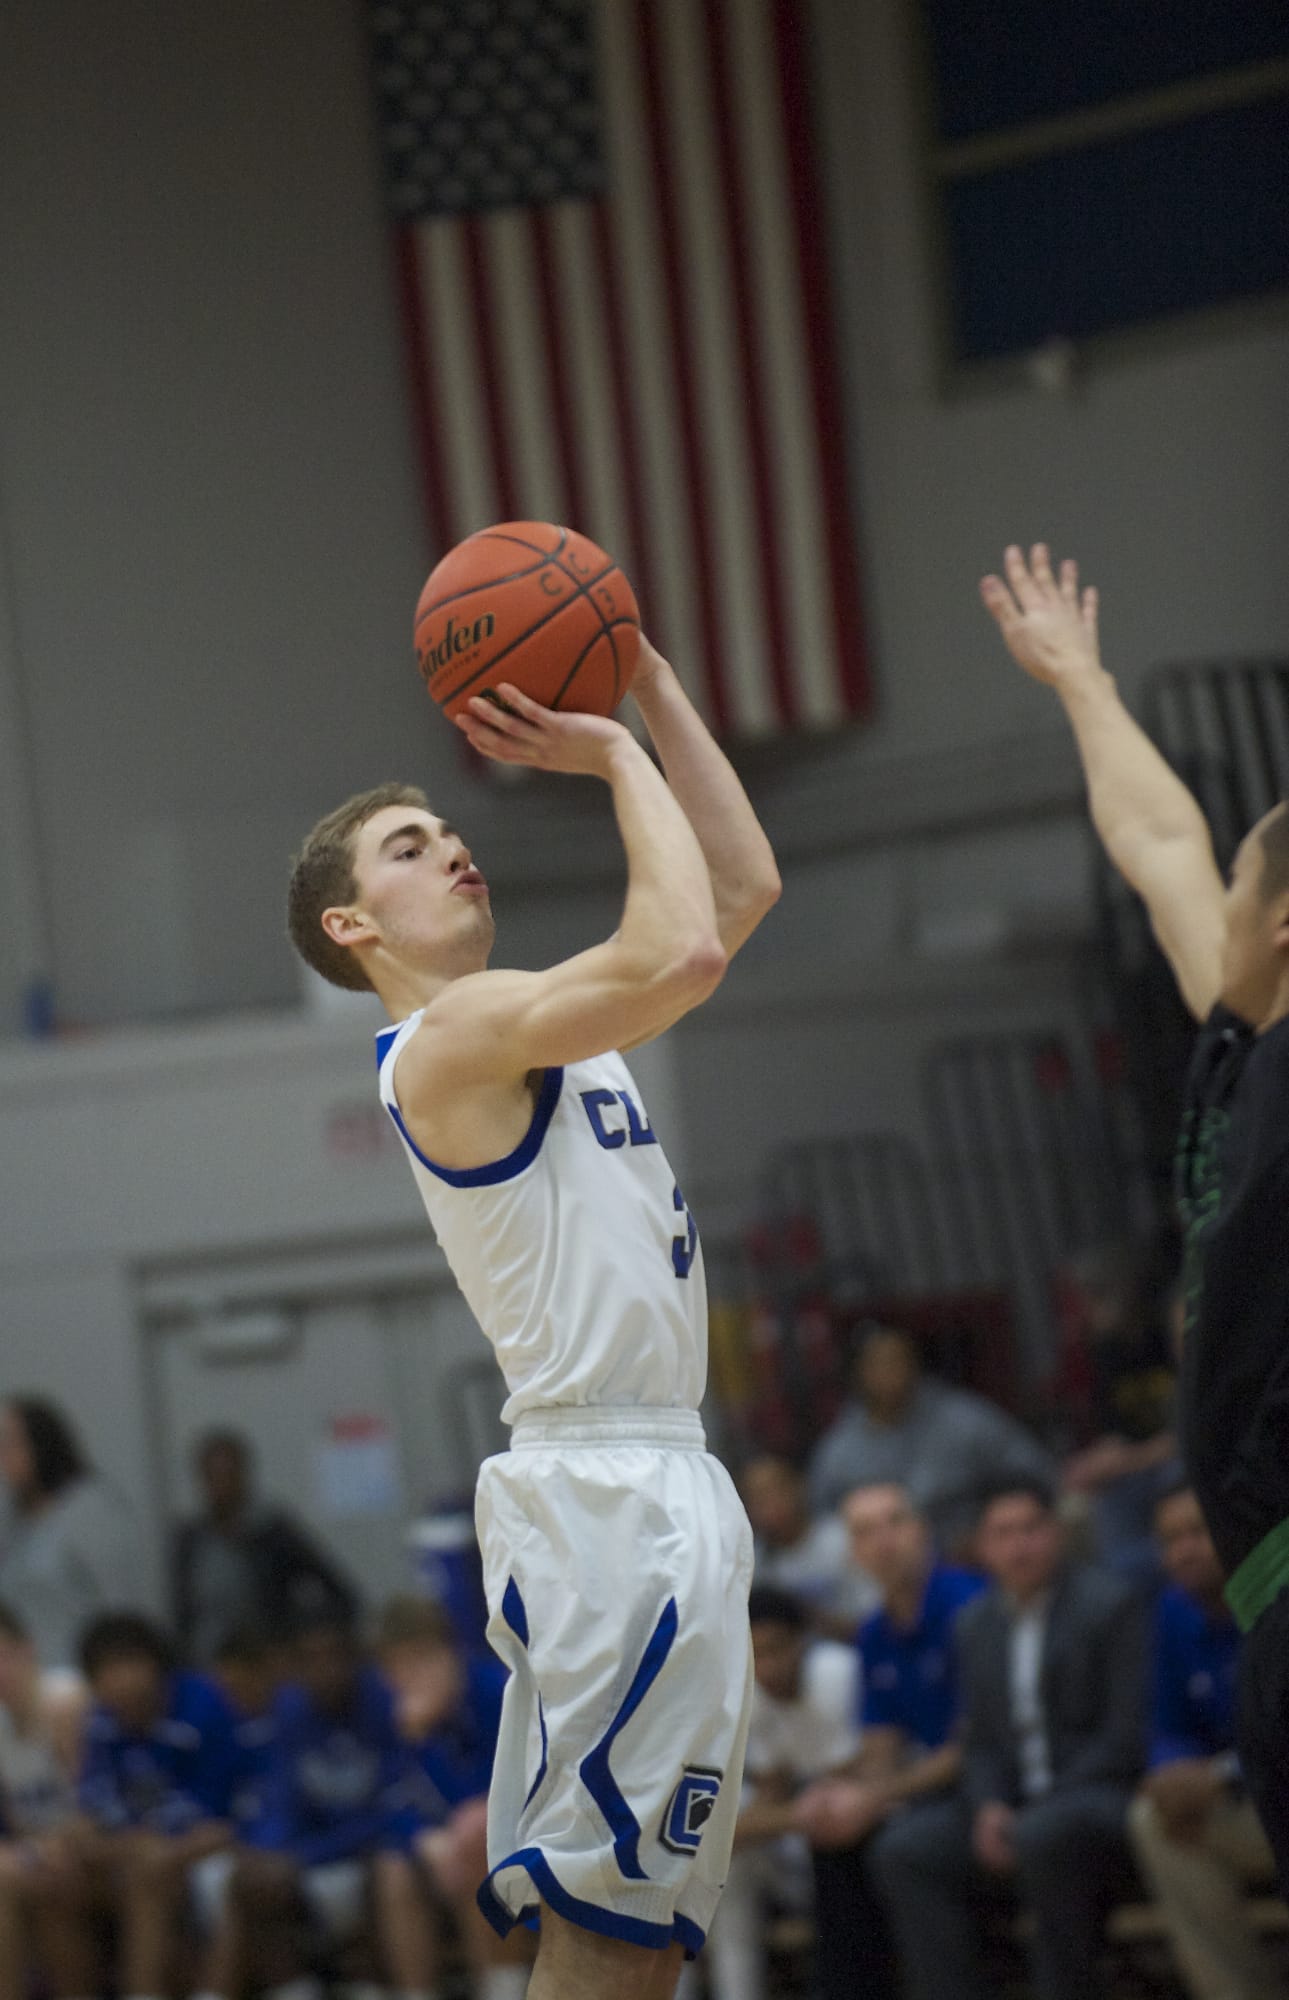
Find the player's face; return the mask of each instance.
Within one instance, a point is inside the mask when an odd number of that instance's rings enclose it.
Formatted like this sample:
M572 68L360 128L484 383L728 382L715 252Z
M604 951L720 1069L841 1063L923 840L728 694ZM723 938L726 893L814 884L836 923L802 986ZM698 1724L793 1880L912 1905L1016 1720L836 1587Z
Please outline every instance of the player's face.
M1216 1598L1223 1588L1223 1573L1197 1499L1191 1492L1181 1492L1161 1503L1155 1520L1163 1567L1171 1582L1193 1597Z
M396 959L420 966L445 953L486 954L494 929L487 884L459 832L435 816L416 807L394 806L383 809L362 826L355 841L354 866L358 905L378 929L383 944Z
M1278 805L1245 836L1232 863L1225 903L1226 928L1221 999L1245 1019L1258 1025L1270 1016L1289 957L1289 926L1286 922L1286 897L1266 895L1264 885L1265 856L1261 836L1268 823L1287 808Z

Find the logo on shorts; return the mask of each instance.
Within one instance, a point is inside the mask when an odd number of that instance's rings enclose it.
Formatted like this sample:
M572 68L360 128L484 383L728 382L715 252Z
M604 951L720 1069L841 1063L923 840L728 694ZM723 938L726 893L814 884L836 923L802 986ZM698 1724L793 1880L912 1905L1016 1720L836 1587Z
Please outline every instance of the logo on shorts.
M686 1767L665 1815L661 1837L663 1846L677 1855L691 1856L698 1851L704 1830L713 1813L723 1778L723 1773L703 1767Z

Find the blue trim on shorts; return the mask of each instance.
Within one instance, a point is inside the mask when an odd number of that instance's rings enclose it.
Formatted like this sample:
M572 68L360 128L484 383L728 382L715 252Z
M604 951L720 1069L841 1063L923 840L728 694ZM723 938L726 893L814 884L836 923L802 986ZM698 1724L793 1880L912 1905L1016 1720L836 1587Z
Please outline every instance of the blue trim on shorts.
M526 1650L529 1645L529 1629L526 1608L515 1580L512 1575L508 1580L502 1598L502 1614L507 1624Z
M417 1160L433 1175L452 1187L461 1189L500 1184L523 1173L536 1158L561 1096L564 1073L563 1067L553 1066L546 1069L529 1128L517 1147L503 1159L471 1169L453 1170L436 1163L423 1153L410 1134L397 1103L389 1101L386 1106L404 1141Z
M513 1575L508 1580L502 1599L502 1614L507 1624L527 1651L529 1645L529 1627L526 1608ZM538 1689L538 1711L541 1736L541 1753L538 1770L524 1802L523 1810L527 1809L546 1776L549 1758L549 1743L542 1699Z
M688 1956L696 1955L705 1941L705 1933L690 1919L676 1915L670 1925L627 1916L573 1896L559 1882L542 1850L536 1846L518 1850L491 1870L476 1895L481 1912L501 1937L505 1938L518 1923L531 1926L540 1906L527 1904L518 1916L513 1915L492 1886L495 1876L507 1868L518 1867L525 1869L544 1903L565 1920L593 1933L650 1949L662 1950L677 1942L683 1945Z
M547 1773L549 1758L549 1740L542 1699L539 1689L538 1694L538 1710L541 1744L541 1755L538 1769L524 1802L523 1810L526 1811L542 1784Z
M600 1810L613 1835L613 1849L621 1874L629 1879L648 1880L637 1856L641 1829L611 1771L609 1757L615 1739L639 1707L661 1671L675 1640L678 1627L678 1610L674 1596L667 1603L648 1642L635 1675L619 1709L602 1738L583 1759L578 1770L583 1783Z

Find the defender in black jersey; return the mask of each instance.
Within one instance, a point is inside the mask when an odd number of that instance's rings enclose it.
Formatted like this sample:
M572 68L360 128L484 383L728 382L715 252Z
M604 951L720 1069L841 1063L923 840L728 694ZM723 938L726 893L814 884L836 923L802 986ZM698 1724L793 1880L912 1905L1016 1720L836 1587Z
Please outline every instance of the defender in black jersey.
M1066 561L1056 577L1041 543L1026 561L1019 547L1006 550L1005 578L985 577L981 593L1018 665L1058 693L1074 731L1088 785L1091 816L1110 859L1143 900L1187 1005L1203 1025L1189 1074L1177 1162L1177 1194L1185 1235L1182 1430L1185 1461L1228 1577L1226 1597L1243 1633L1238 1737L1243 1777L1258 1806L1289 1893L1289 804L1275 807L1245 836L1225 886L1215 862L1209 830L1196 800L1124 708L1099 656L1096 592L1079 588L1076 565Z

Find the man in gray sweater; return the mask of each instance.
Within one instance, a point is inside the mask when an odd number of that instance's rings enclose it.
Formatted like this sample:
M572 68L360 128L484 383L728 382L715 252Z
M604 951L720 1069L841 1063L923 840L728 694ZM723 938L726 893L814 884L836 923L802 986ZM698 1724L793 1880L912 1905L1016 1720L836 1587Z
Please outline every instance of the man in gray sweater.
M939 1551L950 1559L962 1559L976 1521L982 1492L999 1476L1054 1477L1055 1469L1039 1443L1015 1418L984 1397L924 1375L917 1341L902 1328L873 1323L866 1328L853 1365L851 1398L815 1448L809 1467L810 1498L817 1513L831 1512L856 1486L895 1485L902 1487L929 1522Z
M1105 1910L1117 1893L1130 1892L1133 1880L1126 1830L1127 1809L1146 1754L1147 1623L1144 1605L1128 1585L1104 1572L1068 1563L1051 1495L1040 1483L1017 1480L998 1485L982 1509L978 1546L995 1587L963 1610L956 1629L963 1702L963 1771L958 1795L888 1827L874 1861L889 1903L909 2000L985 2000L987 1988L978 1932L979 1913L993 1901L1007 1908L1009 1889L1034 1916L1031 1971L1037 2000L1095 2000L1104 1991L1099 1963Z

